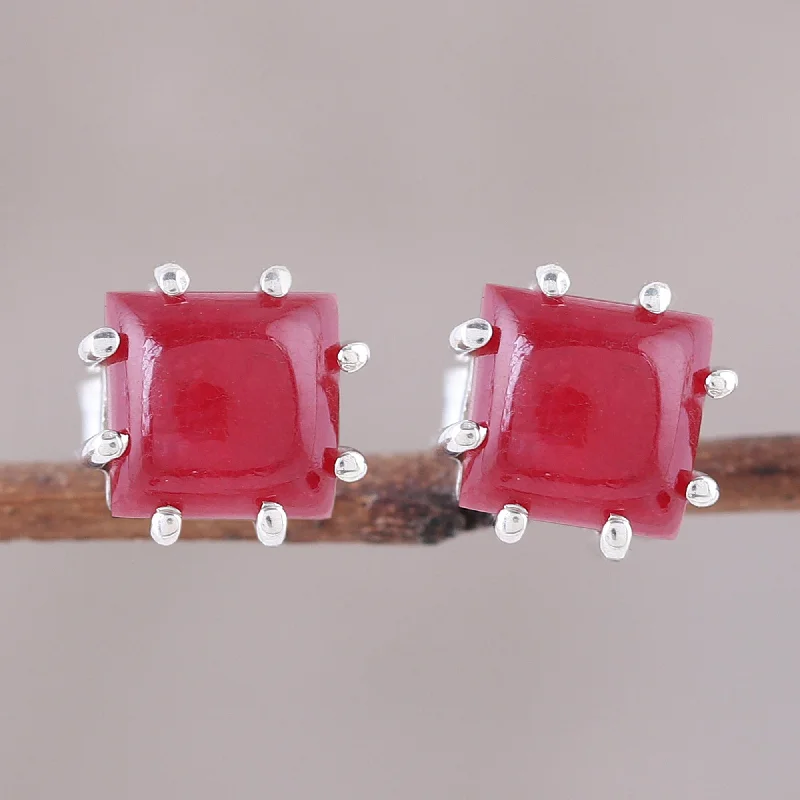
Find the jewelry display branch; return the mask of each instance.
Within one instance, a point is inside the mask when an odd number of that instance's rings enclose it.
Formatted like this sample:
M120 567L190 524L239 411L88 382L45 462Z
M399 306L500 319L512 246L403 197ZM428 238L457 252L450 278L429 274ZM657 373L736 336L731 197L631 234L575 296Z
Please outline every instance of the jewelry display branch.
M433 544L464 532L491 526L491 515L459 508L453 489L458 466L449 457L432 453L369 457L370 472L360 483L339 483L333 517L326 520L295 520L287 531L288 542L351 542ZM0 464L0 541L27 539L40 541L149 539L150 534L140 520L110 518L106 504L104 476L79 465L67 464ZM720 486L720 502L703 513L800 510L800 435L713 440L700 443L696 461L697 469L715 476ZM252 521L186 521L180 539L255 541Z

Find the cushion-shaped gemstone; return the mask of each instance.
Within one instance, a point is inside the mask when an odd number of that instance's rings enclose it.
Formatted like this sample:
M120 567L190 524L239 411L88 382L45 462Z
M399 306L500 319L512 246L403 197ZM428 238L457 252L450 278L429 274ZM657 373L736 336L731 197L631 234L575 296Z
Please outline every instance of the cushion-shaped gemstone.
M106 324L120 333L122 345L107 365L109 428L130 434L130 445L126 455L110 466L113 516L148 518L161 506L174 506L187 518L256 519L263 502L279 502L291 518L324 518L331 515L336 483L332 468L337 452L339 407L338 312L334 295L294 293L278 300L263 293L192 293L176 299L151 292L108 294L106 304Z
M532 518L600 530L612 513L629 519L635 533L666 538L676 535L686 506L685 491L693 469L705 395L702 383L708 373L713 323L706 317L670 311L656 316L637 306L575 297L549 298L540 292L490 285L485 290L481 315L494 326L493 340L474 355L474 373L469 418L489 429L482 447L464 454L460 502L463 507L496 514L505 504L521 504Z

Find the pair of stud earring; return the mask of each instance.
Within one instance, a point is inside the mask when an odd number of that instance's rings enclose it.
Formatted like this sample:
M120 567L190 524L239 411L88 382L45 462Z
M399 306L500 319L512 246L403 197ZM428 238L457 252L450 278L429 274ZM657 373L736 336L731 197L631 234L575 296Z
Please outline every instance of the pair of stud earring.
M565 269L549 264L539 268L530 290L488 284L480 316L458 325L449 338L460 364L451 374L451 396L457 397L439 440L439 447L462 464L456 489L461 507L496 514L495 532L507 543L520 540L530 518L595 529L604 556L617 561L627 554L633 534L670 539L677 534L687 502L705 508L720 496L715 480L693 470L705 399L727 397L738 383L734 371L709 367L713 324L709 318L669 310L671 292L663 282L645 285L635 305L568 296L570 281ZM107 294L105 326L83 338L78 354L94 373L92 388L98 398L94 431L87 431L83 462L106 471L108 504L113 516L149 519L152 539L165 546L178 540L183 518L253 519L257 538L267 546L284 542L289 518L324 519L333 514L336 480L357 481L367 474L366 460L359 451L338 444L339 376L359 371L371 356L364 342L340 344L336 298L331 294L291 292L291 273L279 265L263 271L257 290L249 293L189 293L189 276L183 268L169 263L155 270L155 291Z

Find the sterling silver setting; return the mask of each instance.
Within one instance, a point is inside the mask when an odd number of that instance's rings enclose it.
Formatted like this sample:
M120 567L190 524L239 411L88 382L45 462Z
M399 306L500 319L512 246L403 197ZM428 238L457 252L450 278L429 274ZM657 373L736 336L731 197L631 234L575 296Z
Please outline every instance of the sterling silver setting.
M273 502L267 502L262 505L255 524L257 538L263 545L271 547L279 546L285 541L288 524L286 512L280 504Z
M368 469L367 461L363 454L356 450L351 448L340 448L339 453L334 465L334 471L337 478L342 481L349 483L360 481L367 475Z
M450 334L450 347L457 355L457 365L448 370L445 383L445 408L442 421L442 429L437 441L439 450L459 461L463 454L481 447L489 433L488 428L470 417L473 376L473 356L490 342L495 332L491 323L481 318L472 318L455 327ZM634 531L630 521L620 514L611 514L598 534L600 552L609 561L619 561L625 558L633 539ZM502 543L515 543L521 539L528 525L529 513L521 504L507 504L496 512L495 533ZM562 298L570 292L571 282L568 272L558 264L546 264L535 269L535 279L528 287L551 298ZM672 292L665 282L651 282L642 287L634 303L649 314L660 315L668 310L672 302ZM719 487L712 477L695 472L686 489L686 500L698 508L710 508L719 498ZM715 369L706 376L699 375L705 395L713 399L721 399L731 394L739 384L737 374L731 369ZM460 469L455 488L456 496L460 495L461 475Z
M157 267L154 271L154 276L158 289L166 295L172 297L180 297L188 291L190 283L190 277L186 270L176 264L170 263Z
M114 460L123 456L127 451L130 441L129 435L109 430L104 430L86 440L82 450L82 461L88 467L103 468Z
M731 394L738 387L738 377L737 373L729 369L718 369L711 372L706 378L704 383L707 396L713 399L721 399Z
M465 355L473 352L486 345L491 340L493 332L491 324L480 318L473 318L455 327L450 334L450 347L458 354Z
M439 438L439 444L448 455L458 456L467 451L477 449L485 439L488 429L471 420L466 419L448 426L443 430Z
M178 539L180 535L182 526L182 517L181 513L178 509L167 506L157 509L152 518L150 529L150 534L153 541L162 546L169 546L175 543Z
M494 528L497 538L502 542L508 544L513 544L520 541L524 534L528 523L528 513L522 506L514 504L509 504L504 506L497 515Z
M631 544L633 533L631 525L626 517L619 515L610 515L608 520L602 529L599 536L600 551L605 558L612 561L620 561L625 557Z
M84 338L80 343L78 349L79 358L88 366L96 366L101 364L116 353L121 343L119 334L111 328L105 327L96 330Z
M703 473L696 472L687 487L686 493L686 497L689 503L698 508L707 508L713 506L719 500L720 494L718 485L714 479Z
M549 297L562 297L568 293L570 286L570 279L568 273L561 266L554 264L537 267L536 274L536 284L532 284L530 288L538 287L543 293Z
M101 327L84 337L78 345L78 357L89 369L89 375L79 387L84 439L79 458L85 466L103 471L106 478L106 503L111 509L111 482L107 468L112 462L125 456L129 450L131 439L129 434L108 429L108 400L106 362L117 354L122 344L119 332L107 327ZM256 537L262 544L272 547L282 544L287 537L288 521L285 509L277 502L264 502L254 522ZM170 505L155 509L149 525L152 540L163 546L173 545L180 537L183 519L181 510ZM188 292L191 278L185 268L169 262L154 269L155 284L150 288L172 298L179 298ZM362 453L352 448L340 447L336 458L328 468L338 480L349 483L364 479L368 470L367 460ZM288 295L292 285L292 274L286 266L272 266L262 272L255 290L279 299ZM360 371L370 361L370 349L364 341L342 344L337 354L338 367L343 375Z
M262 274L259 283L260 290L266 294L276 298L281 298L287 295L291 289L292 281L292 276L290 271L287 267L278 265L267 268Z
M672 299L672 292L667 284L660 282L647 283L640 291L639 296L639 304L646 310L654 314L661 314L669 309Z
M350 374L361 370L369 361L371 355L369 346L363 342L352 342L342 346L337 356L338 363L342 372Z

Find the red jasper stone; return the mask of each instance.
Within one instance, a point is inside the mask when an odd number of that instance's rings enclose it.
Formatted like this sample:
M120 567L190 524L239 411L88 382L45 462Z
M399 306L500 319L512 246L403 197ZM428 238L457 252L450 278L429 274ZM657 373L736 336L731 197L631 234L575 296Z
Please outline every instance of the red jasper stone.
M159 506L175 506L187 518L256 519L263 502L280 502L289 517L317 519L331 516L336 482L332 469L338 445L339 392L337 303L333 295L294 293L278 300L262 293L192 293L176 299L151 292L108 294L106 304L106 324L121 333L122 345L108 365L109 428L131 434L128 453L110 466L113 516L149 519Z
M538 292L488 284L485 290L481 316L494 325L493 340L474 355L474 379L469 418L489 428L482 447L464 454L460 504L466 508L495 513L509 503L524 506L531 518L600 530L611 513L628 517L635 533L668 539L676 535L686 506L685 490L692 471L699 435L704 397L701 380L708 374L713 324L709 318L671 311L656 316L636 306L575 297L550 298Z

